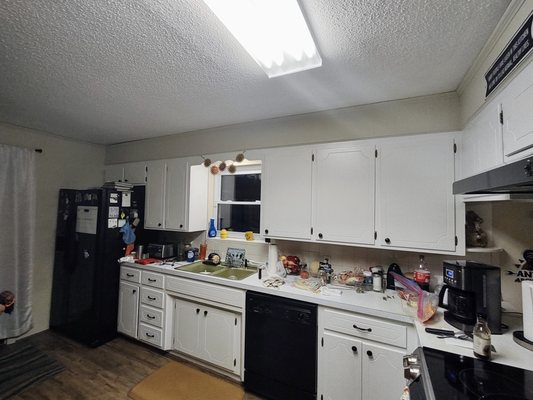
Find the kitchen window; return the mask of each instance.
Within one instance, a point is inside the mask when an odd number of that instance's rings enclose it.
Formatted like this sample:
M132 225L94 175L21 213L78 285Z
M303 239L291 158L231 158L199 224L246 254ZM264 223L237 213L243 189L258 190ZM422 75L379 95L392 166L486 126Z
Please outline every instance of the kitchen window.
M221 172L215 176L214 199L215 216L218 230L226 229L231 237L243 238L242 233L248 231L259 233L260 225L261 189L261 164L255 163L246 165L239 165L236 172L232 174L226 171Z

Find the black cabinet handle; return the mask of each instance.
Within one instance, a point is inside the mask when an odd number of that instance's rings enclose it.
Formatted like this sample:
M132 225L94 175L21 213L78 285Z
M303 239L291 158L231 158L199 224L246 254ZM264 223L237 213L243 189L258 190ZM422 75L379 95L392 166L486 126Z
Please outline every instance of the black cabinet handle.
M368 332L372 332L372 329L370 328L364 328L358 327L358 326L354 324L353 327L354 328L359 330L362 331Z
M152 315L148 314L146 315L148 319L154 319L157 317L153 316L150 316Z
M179 224L181 225L178 227L183 228L183 224Z
M152 300L150 301L156 300L156 297L148 296L147 295L148 300Z
M323 234L321 233L319 233L318 236L321 240L323 238Z
M150 338L154 338L155 336L155 335L147 333L145 333L146 336Z
M148 278L148 281L151 282L156 282L157 280L158 279L154 279Z
M372 358L373 356L373 355L372 351L368 350L366 353L369 358Z
M268 234L269 233L268 229L266 229L264 230L265 234Z
M200 310L198 307L196 310L196 314L199 314Z
M132 292L134 294L138 291L135 289L133 289Z
M160 223L158 223L158 226L162 226L162 224Z
M390 244L391 242L390 238L385 238L385 243Z
M358 351L357 347L356 346L352 346L351 348L354 353L357 353Z
M126 276L129 277L134 277L134 274L127 273Z
M204 312L204 316L207 316L208 312L206 309Z

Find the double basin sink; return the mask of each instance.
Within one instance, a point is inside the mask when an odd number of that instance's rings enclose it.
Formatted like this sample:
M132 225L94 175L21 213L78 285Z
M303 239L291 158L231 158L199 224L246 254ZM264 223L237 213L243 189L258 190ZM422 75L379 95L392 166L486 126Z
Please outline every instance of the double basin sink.
M212 265L204 264L202 261L182 266L176 267L177 270L213 276L227 279L236 280L241 280L246 278L256 273L257 269L254 267L240 268L224 266L225 265Z

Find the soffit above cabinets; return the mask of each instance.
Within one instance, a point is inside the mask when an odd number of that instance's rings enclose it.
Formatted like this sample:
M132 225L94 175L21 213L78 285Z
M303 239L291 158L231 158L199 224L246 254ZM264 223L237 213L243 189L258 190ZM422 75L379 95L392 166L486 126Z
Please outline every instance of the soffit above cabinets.
M110 0L106 1L84 0L56 1L4 0L0 4L0 121L28 127L95 143L109 144L270 118L424 95L454 91L501 18L511 0L482 0L460 1L445 0L393 1L369 0L299 1L323 60L323 67L277 78L269 79L201 0Z

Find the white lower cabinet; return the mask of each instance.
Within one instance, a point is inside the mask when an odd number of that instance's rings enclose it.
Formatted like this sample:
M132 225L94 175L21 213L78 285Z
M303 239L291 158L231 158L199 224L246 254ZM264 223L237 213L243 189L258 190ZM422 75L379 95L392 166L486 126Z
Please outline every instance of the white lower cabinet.
M119 293L117 331L126 335L137 338L138 319L139 299L139 286L132 283L121 281L120 284Z
M401 324L347 312L320 307L319 312L318 376L318 400L387 400L400 397L405 383L402 360L407 351L407 342L408 336L407 327ZM386 338L390 330L389 340ZM397 347L389 344L397 344Z
M175 298L174 333L174 349L181 352L215 365L236 374L240 374L241 334L241 314L194 302Z

